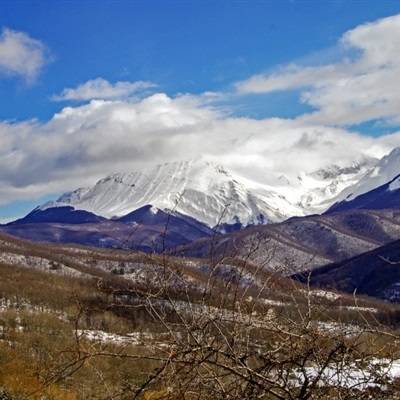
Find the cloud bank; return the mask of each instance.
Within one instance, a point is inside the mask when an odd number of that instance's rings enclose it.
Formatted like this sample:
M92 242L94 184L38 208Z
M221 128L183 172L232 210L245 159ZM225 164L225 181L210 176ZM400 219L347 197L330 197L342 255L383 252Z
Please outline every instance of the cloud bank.
M113 84L101 78L91 80L76 87L66 89L52 99L58 101L79 100L87 103L64 108L47 122L30 121L10 123L4 120L0 125L0 183L2 190L1 203L5 204L14 200L32 198L49 193L62 192L90 184L112 172L126 172L161 163L203 156L258 182L268 183L281 174L296 176L297 171L313 171L332 164L347 165L364 157L381 157L400 144L400 132L373 138L350 130L349 126L375 120L388 124L400 125L400 54L400 16L395 16L360 26L344 34L339 45L350 51L347 57L336 63L314 66L288 65L272 75L257 75L236 84L237 99L244 94L301 89L301 101L314 107L315 111L293 119L271 118L260 120L237 117L214 105L224 101L224 93L205 93L201 95L184 95L170 96L162 92L148 94L154 85L148 82L118 82ZM20 49L16 52L15 63L11 62L10 51L0 68L31 79L36 77L44 63L42 44L23 34L5 30L0 41L0 55L8 48ZM26 70L17 62L30 52L38 59Z
M31 121L13 124L6 122L0 123L0 183L2 187L2 202L36 196L45 193L70 190L93 183L107 174L116 171L126 172L161 163L201 156L215 161L253 180L266 183L281 173L290 175L300 170L311 171L333 163L345 164L365 156L380 157L389 152L395 142L400 143L400 133L375 139L334 127L305 123L300 121L279 119L254 120L246 118L228 117L223 113L193 96L181 96L172 98L163 93L157 93L135 102L127 101L93 100L87 104L75 107L66 107L46 123Z
M49 62L48 52L45 45L41 41L31 38L28 34L12 30L4 27L0 39L0 73L7 76L17 76L21 77L29 84L34 83L45 64Z
M361 25L345 33L342 37L339 44L343 50L348 51L348 56L336 63L327 65L315 66L302 66L294 64L283 67L278 72L268 75L256 75L235 85L239 93L265 93L301 89L301 101L313 107L316 111L299 117L304 121L321 124L338 125L356 125L368 121L379 120L387 124L399 125L400 93L400 32L400 14L373 22Z

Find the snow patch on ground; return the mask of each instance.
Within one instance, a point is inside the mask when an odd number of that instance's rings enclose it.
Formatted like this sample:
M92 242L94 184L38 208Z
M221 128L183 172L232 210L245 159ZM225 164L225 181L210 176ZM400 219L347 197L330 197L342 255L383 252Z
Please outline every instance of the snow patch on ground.
M152 335L137 332L129 333L125 335L120 335L99 330L77 330L78 337L84 337L91 341L102 342L111 342L115 344L122 345L139 345L143 344L144 339L152 339Z
M87 275L67 266L61 263L56 263L48 259L34 256L29 256L7 252L0 252L0 261L11 265L15 265L26 268L34 268L41 271L49 273L53 273L71 276L84 276Z

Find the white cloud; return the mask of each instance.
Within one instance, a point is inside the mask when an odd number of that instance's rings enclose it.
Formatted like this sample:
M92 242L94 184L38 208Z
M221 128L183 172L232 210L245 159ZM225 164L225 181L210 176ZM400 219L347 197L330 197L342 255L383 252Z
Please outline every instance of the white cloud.
M43 67L50 60L47 56L47 50L45 46L41 41L31 38L28 34L4 28L0 37L0 73L10 76L19 76L26 80L27 83L31 84L36 80Z
M400 141L400 134L375 139L336 128L294 120L272 119L263 120L229 117L194 96L183 96L172 98L162 93L157 93L135 102L127 101L94 100L87 104L77 107L66 107L45 124L34 121L10 124L6 122L0 123L0 181L3 203L15 200L70 190L93 183L107 174L116 171L126 172L165 162L202 156L219 162L228 168L240 172L248 178L264 182L281 173L291 174L299 170L313 170L337 162L342 164L357 159L360 155L383 156Z
M99 78L87 81L86 83L80 85L75 88L65 88L60 95L55 95L50 98L54 101L63 101L76 100L83 101L95 99L115 99L126 98L144 90L156 87L154 83L144 81L132 82L117 82L113 84L102 78Z
M334 163L347 164L363 156L381 157L400 144L400 133L374 138L337 127L377 119L393 122L400 120L400 50L400 15L364 25L346 33L341 39L341 47L358 50L355 57L334 64L306 67L290 65L273 75L253 77L236 85L241 93L302 89L301 100L317 108L315 112L290 120L275 118L261 120L233 117L224 109L213 106L224 101L224 93L207 93L197 96L186 94L173 98L163 93L149 94L145 91L154 86L147 82L119 82L112 84L100 78L85 83L73 89L65 89L55 100L92 100L84 105L64 108L47 122L0 123L0 181L3 204L15 200L42 196L48 193L62 192L90 184L114 171L126 172L161 163L200 156L217 161L251 179L266 183L272 178L282 173L292 175L299 171L311 171Z
M314 123L337 125L352 125L374 120L383 120L387 123L400 124L399 112L400 108L400 39L400 14L373 22L362 25L348 32L341 38L340 45L345 50L356 52L354 57L344 58L341 62L320 66L308 66L290 65L273 74L267 75L257 75L236 84L239 93L266 93L289 90L302 89L301 100L315 108L315 112L301 116L302 120Z

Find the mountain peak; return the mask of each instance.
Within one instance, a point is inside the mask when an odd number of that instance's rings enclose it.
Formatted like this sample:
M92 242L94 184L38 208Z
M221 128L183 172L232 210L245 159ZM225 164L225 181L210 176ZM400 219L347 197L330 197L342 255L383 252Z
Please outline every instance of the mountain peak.
M359 160L351 165L342 166L338 164L312 173L300 172L293 177L283 175L270 184L263 184L250 180L230 171L218 162L199 157L195 159L177 161L158 165L127 173L113 173L101 179L91 187L78 189L63 195L55 202L48 202L41 206L42 210L53 207L72 206L76 209L82 209L107 218L119 218L145 206L150 206L163 211L173 210L193 218L211 227L220 223L244 226L263 223L280 222L289 217L306 215L308 213L324 212L333 202L333 197L358 180L376 161L368 159ZM390 156L396 159L398 149ZM383 165L389 162L382 159Z
M81 188L60 197L56 203L52 202L44 204L41 208L70 205L77 209L83 209L108 218L120 217L144 206L150 205L161 210L175 210L183 214L188 215L212 227L218 224L222 215L224 224L234 224L239 223L245 225L256 223L260 221L281 221L283 217L280 212L272 207L263 199L240 182L240 177L234 176L224 167L218 163L200 158L192 160L171 162L129 173L117 173L111 174L100 180L94 186L87 188Z
M365 174L363 178L354 185L347 188L340 194L340 200L350 201L361 195L392 181L400 174L400 147L395 148L388 154L378 161L375 167Z
M49 202L40 206L41 211L53 207L71 206L75 209L87 211L106 218L119 218L145 206L167 212L174 210L184 215L189 216L212 228L219 224L241 226L282 221L290 217L325 212L334 204L351 200L360 195L383 185L392 183L388 190L394 190L400 187L400 181L393 182L400 173L400 148L396 148L378 162L374 159L365 157L350 164L342 165L338 163L312 173L300 172L292 176L284 174L272 181L267 174L264 179L270 184L256 182L243 177L229 170L219 163L202 157L162 164L127 173L116 173L106 176L91 187L78 189L63 195L55 202Z

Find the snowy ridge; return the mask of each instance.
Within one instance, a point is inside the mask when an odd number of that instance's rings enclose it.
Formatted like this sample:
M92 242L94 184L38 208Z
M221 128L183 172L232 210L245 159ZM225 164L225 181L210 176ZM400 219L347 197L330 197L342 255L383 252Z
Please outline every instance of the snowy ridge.
M358 187L362 182L369 182L373 186L394 174L394 170L399 167L398 155L400 151L398 148L396 154L387 156L377 166L375 159L364 159L356 161L353 165L342 166L334 165L328 168L310 173L300 172L293 176L281 175L271 179L272 174L267 172L269 184L255 182L228 171L220 164L199 158L194 160L168 163L126 174L116 173L103 178L91 187L79 189L61 196L56 202L52 201L39 206L37 210L45 210L53 207L72 206L76 209L85 210L107 218L118 218L147 205L152 205L152 212L173 210L191 217L211 227L221 224L239 224L243 226L279 222L291 217L323 212L336 202L350 188ZM383 173L385 165L389 165L392 158L394 165L390 172Z
M375 166L378 160L371 158L364 157L350 165L345 166L333 165L327 168L318 170L311 173L299 172L294 176L280 175L272 185L263 185L263 190L261 193L257 187L253 189L262 197L267 193L266 200L283 214L288 217L297 216L302 216L324 212L335 202L334 198L344 189L354 184L372 168ZM248 181L246 187L252 187L252 182Z
M348 188L350 188L357 184L367 174L374 168L379 160L372 158L365 158L355 162L352 166L341 167L334 165L328 168L318 170L314 173L310 174L310 176L316 179L318 178L330 183L323 185L321 181L320 186L313 189L303 195L301 199L301 204L308 213L323 213L332 205L337 202L337 198L342 196Z
M350 202L359 196L379 187L393 181L390 186L389 185L389 190L396 190L400 186L397 179L392 181L400 174L400 147L397 147L379 161L374 168L370 169L359 181L341 191L339 195L332 199L331 204L342 201Z
M39 209L44 210L51 207L70 205L77 209L83 209L108 218L123 216L136 209L148 205L164 210L174 210L190 216L210 226L215 226L223 215L221 222L230 224L239 223L243 225L281 221L287 217L285 210L278 209L274 201L269 204L267 199L277 197L261 185L255 184L256 190L249 189L218 164L198 159L197 160L176 162L127 174L116 174L110 175L96 183L92 188L80 189L62 196L55 202L49 202L42 205ZM293 208L287 201L284 208ZM280 203L286 203L281 198Z

